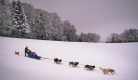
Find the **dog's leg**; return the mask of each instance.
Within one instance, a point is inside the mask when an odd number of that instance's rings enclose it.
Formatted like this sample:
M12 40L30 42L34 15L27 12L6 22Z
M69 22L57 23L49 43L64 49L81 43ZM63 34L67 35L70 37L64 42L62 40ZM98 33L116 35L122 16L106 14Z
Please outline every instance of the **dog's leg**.
M106 73L105 69L104 68L103 71L105 75Z
M58 64L57 61L54 63Z
M74 67L74 64L71 66Z
M107 72L104 73L107 74Z
M92 71L94 68L91 68Z
M105 70L105 73L108 74L108 72L109 71Z
M108 70L106 70L107 75L108 74Z
M57 61L57 64L59 64L59 61Z
M105 70L103 70L103 73L106 74Z

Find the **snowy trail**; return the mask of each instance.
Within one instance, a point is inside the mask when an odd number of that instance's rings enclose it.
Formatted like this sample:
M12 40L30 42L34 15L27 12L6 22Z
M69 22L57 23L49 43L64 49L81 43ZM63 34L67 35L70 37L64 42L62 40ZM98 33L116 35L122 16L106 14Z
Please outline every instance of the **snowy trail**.
M49 41L40 40L24 39L12 38L0 37L0 80L102 80L100 79L107 80L138 80L138 75L137 77L138 71L138 62L137 64L138 58L138 51L137 46L138 48L138 43L123 43L119 44L117 43L113 44L99 43L89 43L69 42ZM60 63L62 64L55 64L53 60L44 59L42 60L37 60L29 58L23 57L24 55L24 48L27 46L32 50L36 52L39 56L47 57L48 58L53 59L56 57L63 60L64 61ZM75 68L68 65L69 64L65 61L77 61L81 64L87 64L94 65L97 67L92 71L85 70L83 65L79 65ZM110 68L114 69L116 73L113 75L110 73L105 75L99 68L99 67L106 68ZM20 52L20 56L14 54L15 50Z

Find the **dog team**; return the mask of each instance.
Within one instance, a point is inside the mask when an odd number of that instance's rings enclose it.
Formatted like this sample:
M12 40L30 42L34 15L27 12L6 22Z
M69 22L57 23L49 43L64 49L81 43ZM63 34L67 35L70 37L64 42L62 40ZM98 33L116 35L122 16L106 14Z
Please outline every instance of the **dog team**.
M100 67L100 68L103 72L104 74L108 74L108 72L113 73L111 74L115 73L115 70L108 68L110 69L104 69ZM95 65L91 66L93 65L85 65L84 68L88 70L93 70L95 67ZM69 62L69 67L71 64L72 67L76 67L79 63L80 62L75 62L71 61L73 62ZM54 57L54 62L58 64L63 60L56 58L55 59Z
M103 71L104 74L108 74L109 72L112 73L112 74L115 73L115 70L109 68L108 69L104 69L100 67L100 69ZM85 65L84 68L88 70L93 70L95 68L95 65L92 66L92 65ZM78 64L79 64L79 62L73 62L73 61L72 62L69 62L69 66L72 66L72 67L77 67ZM60 64L63 61L61 59L58 59L58 58L54 58L54 61L56 64ZM19 52L17 52L15 51L15 53L16 55L19 55ZM25 49L25 56L26 56L26 49ZM27 48L27 47L26 47Z

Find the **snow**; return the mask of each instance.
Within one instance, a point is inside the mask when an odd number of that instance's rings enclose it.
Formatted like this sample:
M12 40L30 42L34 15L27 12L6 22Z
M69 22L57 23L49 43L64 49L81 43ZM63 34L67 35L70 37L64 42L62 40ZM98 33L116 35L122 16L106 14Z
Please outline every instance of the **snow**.
M16 38L0 37L0 80L138 80L138 61L138 43L112 43L114 44L108 43L95 43L75 42L69 42L41 40L26 39ZM61 64L55 64L53 60L44 59L40 60L33 59L26 57L24 57L24 49L27 45L30 50L34 51L40 56L46 57L52 59L57 58L62 59L62 60ZM115 70L115 74L113 76L111 73L107 74L103 74L102 70L99 69L99 67L106 68L110 68ZM87 65L85 64L94 65L97 67L95 69L91 71L84 69L84 65ZM78 61L79 63L78 67L75 68L68 65L69 60L70 61ZM17 51L18 51L20 55L19 56L14 54L16 50Z

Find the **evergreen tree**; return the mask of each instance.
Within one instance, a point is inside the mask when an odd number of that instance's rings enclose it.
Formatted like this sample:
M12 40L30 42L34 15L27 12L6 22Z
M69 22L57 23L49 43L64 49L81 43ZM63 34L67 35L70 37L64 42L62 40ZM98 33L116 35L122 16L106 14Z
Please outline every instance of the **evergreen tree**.
M13 8L12 11L12 16L13 20L14 30L12 31L12 35L15 37L24 37L22 38L27 37L27 33L29 32L29 27L27 23L26 17L22 6L20 1L18 0L17 3L14 1L12 3Z

